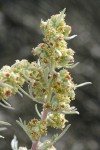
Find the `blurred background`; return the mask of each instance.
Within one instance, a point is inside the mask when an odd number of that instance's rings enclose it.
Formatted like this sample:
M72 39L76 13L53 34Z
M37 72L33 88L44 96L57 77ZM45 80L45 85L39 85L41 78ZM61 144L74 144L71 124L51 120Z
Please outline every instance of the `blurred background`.
M69 41L69 45L75 52L75 61L81 63L75 68L70 70L74 79L75 83L80 83L89 81L94 84L82 87L76 91L76 100L72 102L72 105L75 105L80 113L80 115L67 116L71 124L72 124L70 128L60 141L56 143L57 150L100 150L100 0L37 0L0 0L0 68L4 65L12 65L16 59L27 59L32 62L34 59L31 53L31 49L36 46L41 42L43 37L41 31L39 27L41 18L45 20L51 17L50 16L58 13L65 8L67 13L66 20L67 24L72 26L72 35L75 34L79 35L73 40ZM20 146L26 146L30 149L31 143L27 136L21 128L17 125L16 120L20 117L24 120L28 121L35 116L38 117L35 111L34 103L31 100L24 96L23 100L19 95L11 97L8 101L16 110L10 110L0 107L0 120L11 122L12 126L5 131L1 132L6 138L0 140L0 150L11 150L10 142L14 135L16 135L18 139ZM56 134L57 130L50 129L49 138L55 132ZM41 111L41 104L39 107Z

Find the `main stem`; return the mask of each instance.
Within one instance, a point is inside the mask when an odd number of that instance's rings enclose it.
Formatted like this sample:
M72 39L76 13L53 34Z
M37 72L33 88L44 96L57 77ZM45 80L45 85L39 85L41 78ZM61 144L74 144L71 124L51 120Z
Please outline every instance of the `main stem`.
M43 113L41 118L42 122L44 120L46 120L48 113L49 109L48 109L44 107L43 109ZM31 150L38 150L38 147L39 139L35 141L32 143L32 145ZM54 68L52 65L51 65L49 69L50 69L50 70L51 76ZM51 98L51 91L48 96L49 101Z
M32 143L32 145L31 150L37 150L37 147L39 140L36 140L36 141Z

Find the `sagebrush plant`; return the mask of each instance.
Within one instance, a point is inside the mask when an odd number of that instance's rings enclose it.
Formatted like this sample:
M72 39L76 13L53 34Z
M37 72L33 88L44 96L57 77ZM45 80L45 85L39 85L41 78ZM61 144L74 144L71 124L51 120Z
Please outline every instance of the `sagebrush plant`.
M57 149L52 145L62 137L69 127L68 121L65 117L65 115L74 114L80 114L75 107L71 105L71 101L75 99L75 90L79 87L90 83L88 82L78 85L74 83L68 68L74 68L78 63L74 64L74 53L75 53L72 49L67 47L67 41L75 37L77 35L70 36L71 30L71 26L65 24L65 9L58 14L53 16L45 22L42 19L41 22L40 27L44 35L43 42L38 45L37 47L32 49L32 53L34 56L38 56L38 60L30 63L29 61L24 59L20 61L18 60L11 66L6 65L1 68L0 73L0 99L2 99L3 103L0 103L2 106L13 109L10 104L8 104L6 100L13 94L19 93L20 95L25 94L34 101L41 104L43 108L42 112L39 112L36 104L35 107L37 113L39 117L39 119L33 117L28 123L20 118L17 122L23 129L29 137L32 142L31 150L53 150ZM57 129L61 129L61 135L56 134L52 138L41 143L41 137L48 134L48 128L49 126ZM15 136L11 143L12 150L27 150L27 147L18 147L18 142ZM28 92L24 91L23 86L24 82L28 84Z

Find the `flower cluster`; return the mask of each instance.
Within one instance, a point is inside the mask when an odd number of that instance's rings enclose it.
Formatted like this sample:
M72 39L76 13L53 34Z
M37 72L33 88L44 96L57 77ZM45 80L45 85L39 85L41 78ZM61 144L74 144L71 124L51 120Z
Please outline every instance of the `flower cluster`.
M73 59L74 51L72 49L67 47L67 42L65 40L69 35L71 32L71 27L67 25L66 24L64 19L65 17L65 15L62 11L60 14L52 16L52 17L45 22L43 21L41 21L41 25L40 26L43 31L44 35L44 43L39 44L37 47L32 50L33 55L38 55L39 59L46 65L55 64L55 66L66 66L66 64L74 62L74 57Z
M34 140L38 140L41 136L42 135L46 134L47 132L47 125L46 121L42 120L44 121L40 120L40 121L37 119L33 119L28 123L27 128L28 126L28 131L30 134L32 139Z
M65 41L69 36L71 32L71 27L67 25L66 24L64 19L65 17L64 11L63 10L60 14L52 16L46 22L42 21L41 22L40 26L42 30L44 35L44 40L43 38L44 43L39 44L37 47L32 50L33 55L37 55L40 65L41 66L35 79L33 82L32 87L32 91L35 98L43 103L43 109L47 109L48 111L47 117L45 118L46 124L46 126L50 126L56 128L62 129L65 127L65 123L68 122L65 118L65 114L69 114L74 112L75 114L75 110L74 107L70 107L70 102L75 99L75 85L71 76L69 72L66 67L68 65L73 64L74 60L74 51L70 48L67 47L67 42ZM33 137L34 138L36 139L40 137L41 133L39 131L39 125L40 121L36 119L37 120L30 129L32 131ZM33 127L35 125L38 132L34 132ZM32 120L31 122L29 122L28 127L29 129L29 124L32 124Z
M8 99L11 95L16 93L17 92L18 92L19 87L20 87L24 84L25 80L25 79L22 73L23 73L25 69L29 66L29 62L27 60L23 60L21 61L17 60L15 64L12 66L11 67L7 65L2 67L0 71L0 99Z
M64 114L58 113L51 113L49 114L48 115L47 121L48 119L48 125L54 128L56 128L63 129L65 126L65 122L67 122L67 120L65 118Z
M0 99L5 99L5 100L9 98L9 96L11 96L13 94L17 93L20 87L22 87L25 82L32 80L34 81L38 75L39 73L38 68L39 70L39 65L35 62L30 63L26 60L24 59L20 61L18 59L15 64L11 66L11 67L7 65L2 67L0 71Z
M60 14L54 15L49 19L45 22L42 20L40 26L44 35L43 43L40 43L37 47L32 49L32 54L38 56L37 62L31 62L31 63L26 60L21 61L17 60L15 64L11 66L4 66L0 71L0 99L5 100L9 98L13 94L17 93L21 94L22 91L24 93L33 100L39 103L43 103L43 110L41 114L36 107L37 115L39 115L40 119L33 119L27 123L25 121L24 124L20 118L17 122L25 131L31 140L34 141L32 146L32 150L40 150L40 149L55 150L55 147L53 146L54 142L53 140L57 141L58 138L50 141L41 145L42 148L39 148L39 140L41 136L47 134L47 127L50 126L54 128L61 129L61 130L65 127L65 123L69 121L65 119L65 114L78 114L75 107L71 107L71 101L75 99L75 92L76 86L74 83L69 71L68 72L68 67L74 66L74 51L70 48L68 48L67 40L74 36L68 37L71 32L71 27L68 25L66 25L65 18L65 9ZM24 91L22 87L25 82L28 83L28 92ZM19 150L25 150L28 148L20 147ZM68 130L66 127L64 133Z
M75 87L75 86L70 75L68 71L64 69L60 70L59 72L55 72L53 75L52 85L52 89L54 92L55 93L63 95L65 95L71 99L74 99L75 97L74 91Z

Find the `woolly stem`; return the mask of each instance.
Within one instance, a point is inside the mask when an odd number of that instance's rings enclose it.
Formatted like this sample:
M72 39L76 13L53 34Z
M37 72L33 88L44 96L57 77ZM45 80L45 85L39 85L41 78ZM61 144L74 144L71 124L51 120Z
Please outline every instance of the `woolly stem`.
M32 145L31 150L37 150L37 147L39 140L37 140L33 142Z

